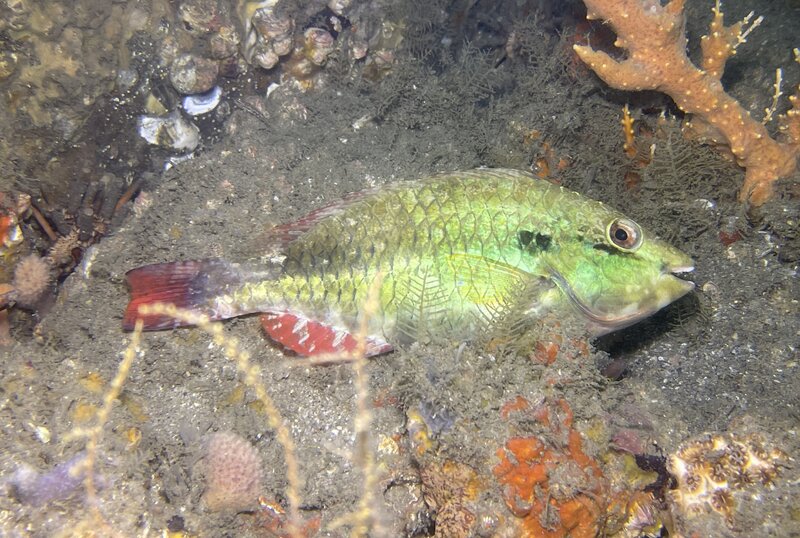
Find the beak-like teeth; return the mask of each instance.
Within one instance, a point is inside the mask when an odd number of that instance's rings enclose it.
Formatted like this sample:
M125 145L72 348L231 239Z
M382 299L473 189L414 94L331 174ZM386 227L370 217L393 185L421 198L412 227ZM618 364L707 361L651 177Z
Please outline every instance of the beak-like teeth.
M695 283L692 281L685 278L686 274L691 272L694 270L694 266L683 266L681 267L670 268L669 273L673 277L681 282L681 284L685 286L687 292L695 288Z

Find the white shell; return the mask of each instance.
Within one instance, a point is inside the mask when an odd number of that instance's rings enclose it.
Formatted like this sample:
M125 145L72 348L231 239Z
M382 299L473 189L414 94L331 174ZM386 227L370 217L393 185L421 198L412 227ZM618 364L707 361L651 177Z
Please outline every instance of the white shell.
M143 115L139 116L137 123L139 135L151 144L183 151L191 151L196 148L200 141L199 129L192 123L185 119L177 111L167 115L161 116Z
M189 114L193 116L197 116L205 114L215 109L221 101L222 94L222 90L220 86L216 86L207 92L200 94L186 95L182 101L182 108Z
M328 8L332 11L337 15L341 16L346 8L351 4L351 0L329 0L327 4Z

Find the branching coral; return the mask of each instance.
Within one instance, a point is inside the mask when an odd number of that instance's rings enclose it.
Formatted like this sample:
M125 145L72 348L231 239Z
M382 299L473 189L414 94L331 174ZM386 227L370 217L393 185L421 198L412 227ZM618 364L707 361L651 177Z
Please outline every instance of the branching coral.
M709 142L728 146L739 164L746 169L745 181L740 192L740 199L758 205L771 198L774 181L792 174L796 170L800 147L800 93L789 97L792 107L786 114L779 117L780 128L787 141L780 142L770 137L764 124L752 118L747 110L724 90L720 79L726 62L761 19L750 22L750 17L731 26L725 27L719 0L716 4L708 35L702 38L702 63L699 68L689 60L686 51L684 0L672 0L665 5L653 0L584 0L588 10L587 19L604 19L618 35L615 45L627 51L627 58L617 61L607 54L587 46L574 45L574 50L609 86L624 90L658 90L670 96L681 110L692 115L690 123L693 132ZM767 110L765 121L772 117L774 106ZM775 103L780 92L776 82Z

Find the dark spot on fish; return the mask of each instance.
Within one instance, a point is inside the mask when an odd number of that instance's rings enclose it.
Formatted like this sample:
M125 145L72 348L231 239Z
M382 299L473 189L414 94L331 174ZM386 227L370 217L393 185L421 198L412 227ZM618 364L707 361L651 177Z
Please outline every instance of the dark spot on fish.
M551 246L552 240L550 236L545 234L537 233L527 230L520 230L517 234L517 238L522 249L545 251Z
M537 233L535 237L536 244L540 251L544 251L548 250L551 244L551 237L543 234Z
M517 237L521 247L524 249L528 247L531 242L532 242L534 237L534 233L530 231L526 230L521 230L517 232Z

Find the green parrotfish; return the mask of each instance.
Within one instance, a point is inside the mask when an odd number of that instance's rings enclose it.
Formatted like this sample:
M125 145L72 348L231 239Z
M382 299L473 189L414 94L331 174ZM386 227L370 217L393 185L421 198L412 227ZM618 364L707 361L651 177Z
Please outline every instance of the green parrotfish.
M265 333L288 349L304 356L354 350L359 323L372 281L380 275L379 308L369 316L367 350L370 355L388 352L398 343L436 339L466 339L514 316L524 323L560 310L576 312L590 334L599 335L625 327L645 318L692 290L695 285L675 275L693 270L693 262L685 253L656 238L618 210L517 170L480 169L397 183L349 195L339 202L317 210L296 222L276 227L271 233L273 252L257 261L236 263L219 258L148 265L126 273L132 296L124 316L124 327L130 330L141 316L146 330L170 329L181 324L166 316L138 314L139 306L157 301L173 303L217 320L261 312Z

